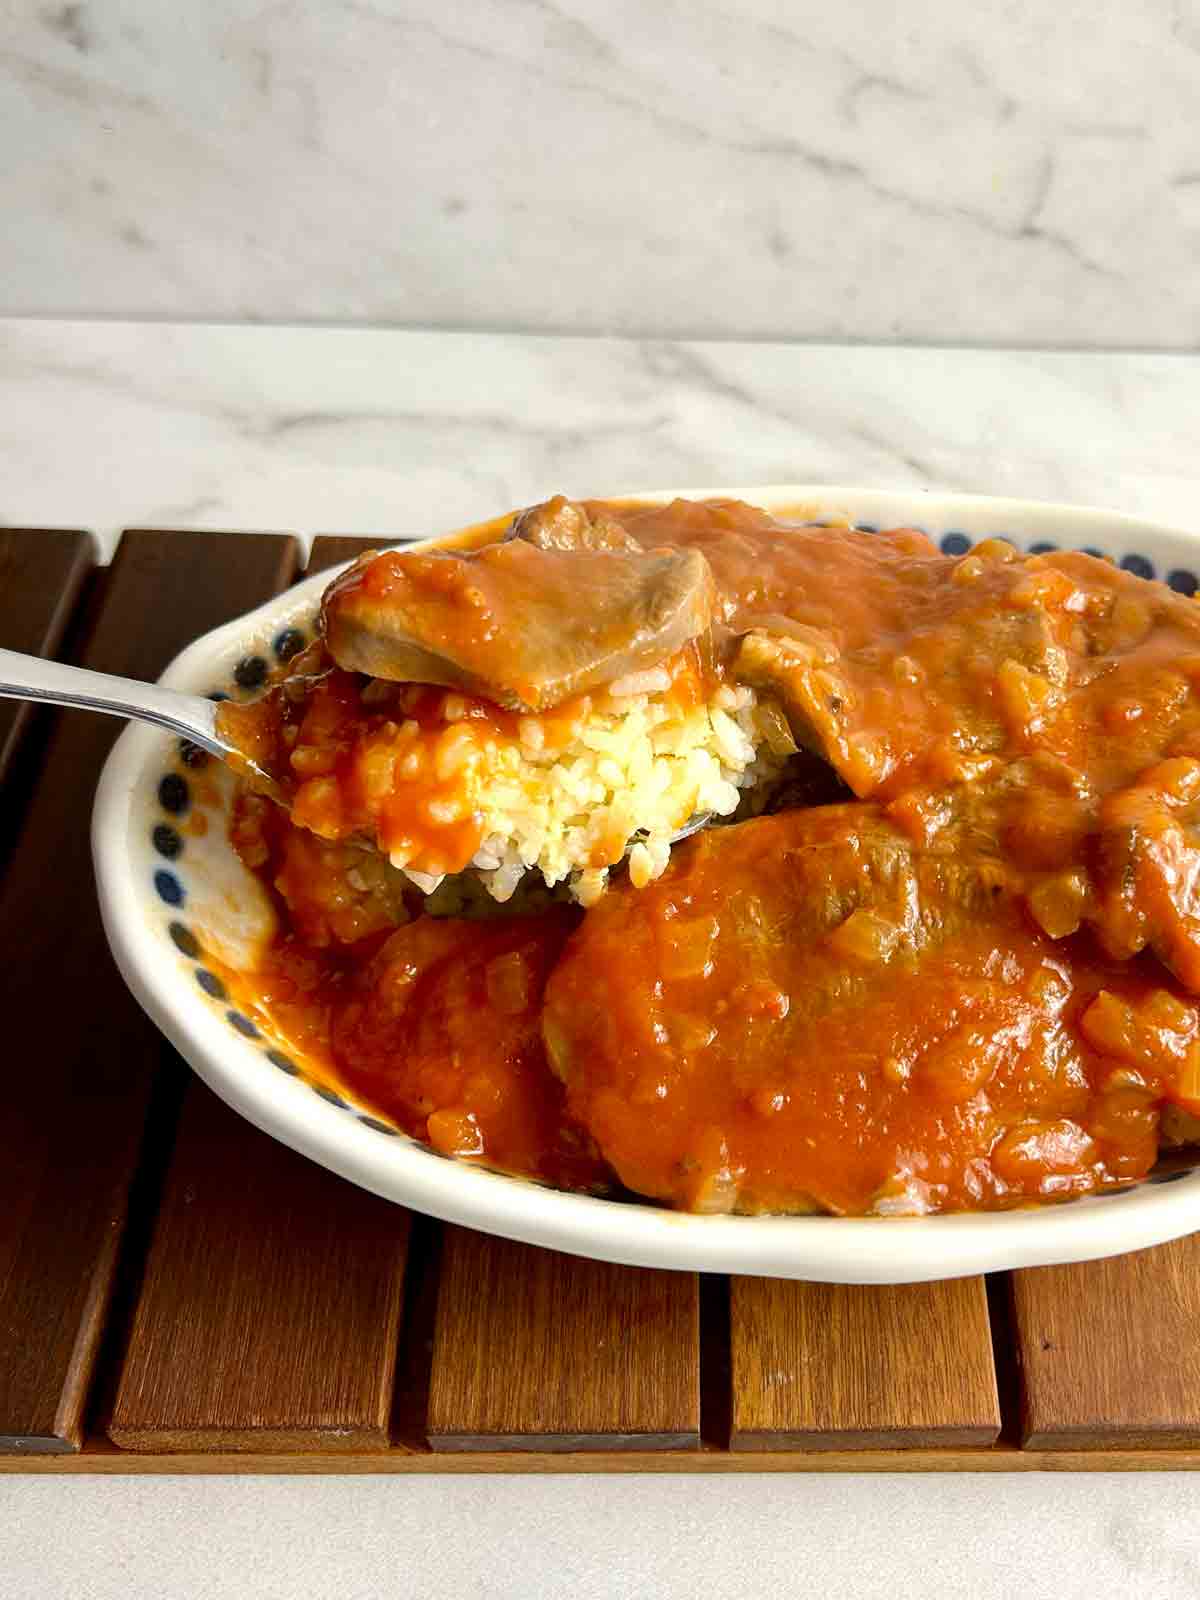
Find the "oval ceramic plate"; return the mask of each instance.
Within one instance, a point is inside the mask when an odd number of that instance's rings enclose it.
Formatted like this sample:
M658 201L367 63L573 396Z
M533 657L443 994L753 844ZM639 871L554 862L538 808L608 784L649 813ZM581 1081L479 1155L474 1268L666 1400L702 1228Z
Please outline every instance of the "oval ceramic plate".
M208 1085L254 1124L337 1173L382 1196L450 1221L560 1250L631 1264L861 1283L904 1282L1098 1257L1153 1245L1200 1228L1200 1170L1158 1170L1141 1184L1106 1195L1023 1211L916 1218L749 1217L689 1215L641 1204L564 1193L439 1156L386 1124L290 1058L275 1038L231 1003L228 974L247 964L273 916L262 889L237 860L224 835L231 785L216 762L189 769L175 742L149 727L132 726L120 737L102 775L93 816L93 846L103 918L117 962L137 999ZM906 524L922 528L949 553L960 553L985 536L1006 536L1026 551L1082 547L1189 593L1196 587L1200 539L1119 514L1016 500L832 488L762 488L679 491L693 498L728 495L807 521L847 521L867 529ZM191 645L168 669L163 682L191 692L241 693L311 637L316 607L330 574L321 574ZM642 500L670 500L673 492L638 495Z

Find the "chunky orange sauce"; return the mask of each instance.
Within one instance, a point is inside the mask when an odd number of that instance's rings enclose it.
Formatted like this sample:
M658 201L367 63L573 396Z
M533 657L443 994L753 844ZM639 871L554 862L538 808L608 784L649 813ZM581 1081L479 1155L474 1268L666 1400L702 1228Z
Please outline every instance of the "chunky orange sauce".
M611 1181L672 1204L700 1209L916 1212L1008 1206L1098 1190L1142 1176L1155 1160L1165 1106L1192 1137L1200 1123L1200 900L1200 614L1190 602L1082 555L1022 559L995 541L958 560L941 556L920 533L800 529L734 503L601 507L646 546L702 550L715 576L719 611L711 639L675 672L679 694L701 693L709 658L780 695L803 739L860 799L715 830L680 848L657 883L613 888L591 911L471 922L430 919L412 888L349 841L363 832L422 872L457 872L472 858L480 833L468 785L493 748L522 736L520 715L447 690L380 686L335 670L302 694L241 715L263 764L288 773L297 828L249 796L234 827L237 846L278 895L285 931L255 981L260 1005L291 1041L372 1105L440 1150L576 1187ZM541 738L580 723L594 702L585 696L545 714Z
M244 860L273 887L284 918L281 932L253 975L227 974L228 987L324 1082L348 1088L365 1104L446 1155L481 1156L491 1165L567 1188L600 1189L612 1177L586 1131L567 1113L564 1088L548 1067L539 1029L544 981L581 914L563 905L524 917L496 916L484 922L416 915L421 897L375 854L320 839L289 824L273 804L252 795L243 797L235 816L233 840Z
M469 865L484 836L484 788L504 756L528 749L547 759L576 739L593 711L611 708L605 690L573 697L539 714L510 712L478 697L434 686L386 683L333 667L318 648L305 654L290 676L257 703L223 705L219 717L222 732L264 771L274 776L298 826L328 840L359 838L371 842L397 864L432 876L460 872ZM712 667L699 647L691 644L662 664L671 679L665 698L682 717L709 693ZM596 865L607 865L622 854L624 837Z
M1200 1012L1178 996L1156 961L1109 962L1085 935L1053 944L1031 923L1005 875L966 868L953 857L914 852L874 807L823 807L711 831L679 848L668 874L639 892L617 886L590 911L549 981L544 1025L552 1057L568 1085L568 1103L630 1188L694 1210L790 1210L814 1205L840 1213L989 1207L1087 1192L1141 1176L1156 1159L1159 1105L1165 1098L1200 1106Z

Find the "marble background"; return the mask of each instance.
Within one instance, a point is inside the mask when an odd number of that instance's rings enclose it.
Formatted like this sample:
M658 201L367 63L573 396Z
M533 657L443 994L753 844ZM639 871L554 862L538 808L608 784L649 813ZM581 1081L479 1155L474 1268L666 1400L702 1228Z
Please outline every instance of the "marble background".
M956 490L1078 502L1130 512L1200 532L1200 360L1172 355L1022 352L584 339L344 329L194 326L0 320L0 522L92 527L108 552L122 525L261 528L396 535L442 531L560 491L576 494L774 482Z
M1195 1509L1195 1478L1191 1473L1039 1474L634 1476L9 1478L0 1480L0 1552L6 1600L452 1600L1147 1600L1190 1600L1200 1592L1200 1528Z
M700 337L800 337L1195 349L1200 341L1200 0L859 0L841 7L818 0L206 0L6 0L0 48L1 313L352 322Z

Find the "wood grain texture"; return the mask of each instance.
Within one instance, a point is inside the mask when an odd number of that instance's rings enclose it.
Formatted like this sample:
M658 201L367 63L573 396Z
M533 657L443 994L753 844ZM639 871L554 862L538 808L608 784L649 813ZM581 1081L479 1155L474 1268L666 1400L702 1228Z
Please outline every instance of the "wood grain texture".
M732 1447L747 1450L979 1446L992 1444L999 1436L1000 1420L984 1283L981 1278L893 1287L825 1285L737 1277L731 1281Z
M189 1086L108 1432L114 1444L143 1451L320 1449L327 1452L386 1448L409 1226L408 1213L355 1187L257 1131L196 1081Z
M1026 1451L1007 1444L984 1448L799 1451L655 1450L605 1450L574 1452L502 1452L491 1450L463 1453L384 1451L330 1453L311 1449L281 1453L235 1453L221 1452L142 1455L116 1449L107 1440L89 1439L80 1453L52 1456L0 1455L0 1474L81 1475L331 1475L613 1474L944 1473L1164 1472L1200 1470L1200 1450L1166 1450Z
M383 548L389 541L384 538L372 539L351 536L323 535L313 539L306 575L309 576L354 558L368 550Z
M28 814L0 893L0 1005L6 1018L8 1063L0 1135L0 1447L67 1451L82 1438L84 1406L104 1322L155 1065L162 1059L163 1041L128 994L108 953L96 903L88 836L91 800L98 772L121 725L81 711L58 716ZM192 638L276 592L293 574L297 550L292 540L251 536L135 532L122 540L80 654L85 666L150 679Z
M0 647L42 656L56 655L96 554L91 537L79 531L0 528ZM7 778L15 752L28 727L34 708L24 702L4 701L0 703L0 784Z
M1027 1449L1200 1446L1200 1234L1146 1251L1096 1262L1027 1270L1013 1274L1014 1325L1023 1384L1021 1438Z
M669 1448L684 1451L699 1448L699 1347L698 1284L695 1275L613 1266L450 1228L445 1232L430 1384L428 1438L434 1451L636 1449Z

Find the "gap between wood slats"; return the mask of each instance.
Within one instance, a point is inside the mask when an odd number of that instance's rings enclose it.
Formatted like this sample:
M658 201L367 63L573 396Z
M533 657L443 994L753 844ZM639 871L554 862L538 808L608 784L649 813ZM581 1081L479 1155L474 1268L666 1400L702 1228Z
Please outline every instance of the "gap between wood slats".
M726 1275L702 1273L699 1277L701 1438L705 1448L728 1449L731 1435L733 1389L730 1317L730 1280Z
M1008 1445L1019 1445L1021 1432L1021 1389L1012 1298L1012 1275L1006 1271L987 1275L986 1281L987 1307L1001 1424L998 1442Z
M1028 1450L1196 1447L1200 1439L1200 1234L1148 1250L1091 1263L1026 1270L1013 1274L1015 1326L1023 1380L1023 1440ZM1119 1207L1120 1198L1103 1202Z
M999 1436L1000 1418L984 1283L981 1278L888 1287L814 1284L736 1277L731 1280L732 1446L749 1450L973 1446L991 1445Z
M392 1441L404 1450L428 1451L427 1424L443 1234L442 1223L430 1217L414 1212L411 1221L398 1354L390 1426Z
M0 1135L0 1448L68 1451L80 1443L85 1402L102 1334L154 1070L161 1057L161 1040L128 994L108 955L95 900L88 841L89 811L97 775L120 725L88 713L61 713L55 720L41 775L0 894L0 940L10 956L0 967L0 1000L8 1017L10 1058L30 1064L6 1084L6 1113ZM277 591L295 568L296 542L278 538L135 532L123 538L82 644L82 661L99 670L152 679L189 640Z
M306 576L310 576L346 561L353 559L367 550L378 549L391 542L385 537L374 539L360 537L336 535L319 535L313 539Z

